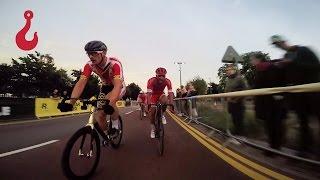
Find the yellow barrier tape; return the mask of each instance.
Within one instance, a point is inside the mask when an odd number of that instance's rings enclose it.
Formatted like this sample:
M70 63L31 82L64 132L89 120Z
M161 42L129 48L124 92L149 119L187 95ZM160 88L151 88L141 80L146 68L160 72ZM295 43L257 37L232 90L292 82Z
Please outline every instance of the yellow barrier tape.
M78 113L82 113L89 112L90 106L88 106L87 110L81 110L81 105L83 104L79 101L76 102L74 106L74 110L69 112L60 112L60 111L57 107L59 102L60 104L61 100L62 99L44 98L36 98L35 101L35 113L36 117L40 118L41 117L46 117L62 115L73 114Z

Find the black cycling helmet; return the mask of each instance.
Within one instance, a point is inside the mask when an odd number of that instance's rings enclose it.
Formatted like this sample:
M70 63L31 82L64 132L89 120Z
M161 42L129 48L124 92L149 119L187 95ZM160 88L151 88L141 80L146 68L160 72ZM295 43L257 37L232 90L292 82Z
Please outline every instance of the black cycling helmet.
M96 41L91 41L86 44L84 48L85 50L85 51L89 52L100 51L107 51L107 47L103 42L99 41L94 40Z

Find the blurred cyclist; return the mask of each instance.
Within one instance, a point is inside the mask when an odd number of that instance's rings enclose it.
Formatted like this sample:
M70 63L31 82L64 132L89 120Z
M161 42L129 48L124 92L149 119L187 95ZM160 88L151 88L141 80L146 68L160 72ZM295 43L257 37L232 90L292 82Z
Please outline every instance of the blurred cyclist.
M146 94L145 95L144 91L140 91L139 96L138 94L137 102L138 102L142 112L143 112L143 116L146 117L145 106L147 101Z

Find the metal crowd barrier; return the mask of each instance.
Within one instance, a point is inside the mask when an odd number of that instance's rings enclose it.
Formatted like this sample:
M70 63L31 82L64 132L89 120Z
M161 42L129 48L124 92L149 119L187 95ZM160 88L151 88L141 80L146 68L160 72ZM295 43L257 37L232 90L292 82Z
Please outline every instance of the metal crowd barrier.
M230 130L233 124L230 119L225 98L230 97L248 97L266 95L273 95L281 93L297 93L316 92L320 92L320 83L313 83L309 84L272 88L254 89L234 92L206 95L202 95L184 98L178 98L174 99L175 110L178 116L182 117L183 121L189 124L191 123L200 124L210 129L214 132L222 135L227 138L223 145L227 147L230 141L235 140L241 143L263 150L269 151L285 157L310 163L316 165L320 165L320 161L318 161L301 157L265 146L266 140L265 134L260 134L261 138L259 139L254 139L260 137L253 134L250 135L255 138L247 137L241 137L233 135ZM245 102L245 115L244 121L249 121L245 123L258 123L258 119L255 119L254 104L252 100L248 99ZM258 134L265 130L263 123L259 129L250 129ZM294 124L294 120L291 120L291 131L296 131L296 124ZM287 123L287 120L283 121Z

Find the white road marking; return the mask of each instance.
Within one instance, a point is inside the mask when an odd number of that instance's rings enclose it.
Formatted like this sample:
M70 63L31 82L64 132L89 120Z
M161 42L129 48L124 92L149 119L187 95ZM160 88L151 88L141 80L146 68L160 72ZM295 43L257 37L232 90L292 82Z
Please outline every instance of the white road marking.
M127 115L135 111L130 111L124 114L126 114Z
M23 121L15 122L6 122L4 123L0 122L0 126L12 125L16 125L30 123L41 122L53 120L66 118L74 116L83 116L89 114L87 113L84 113L80 114L76 114L60 116L54 117L55 116L49 117L38 119L32 119ZM133 112L128 112L128 114L132 113ZM12 121L16 121L14 120L9 120ZM137 110L141 110L139 109L141 108L137 109ZM73 119L76 120L76 118ZM127 116L127 113L126 114Z
M74 116L82 116L87 115L83 113L81 114L76 114L60 116L54 117L55 116L51 117L43 118L35 120L37 119L24 120L26 121L13 122L1 123L0 122L0 126L10 125L14 125L23 124L30 123L41 122L54 120L59 119L66 118ZM16 121L14 120L9 120L12 121ZM76 118L73 119L76 120Z
M0 154L0 158L14 154L20 153L25 151L41 147L42 146L44 146L58 141L60 140L52 140L50 141L36 145L35 145L28 147L12 151Z

